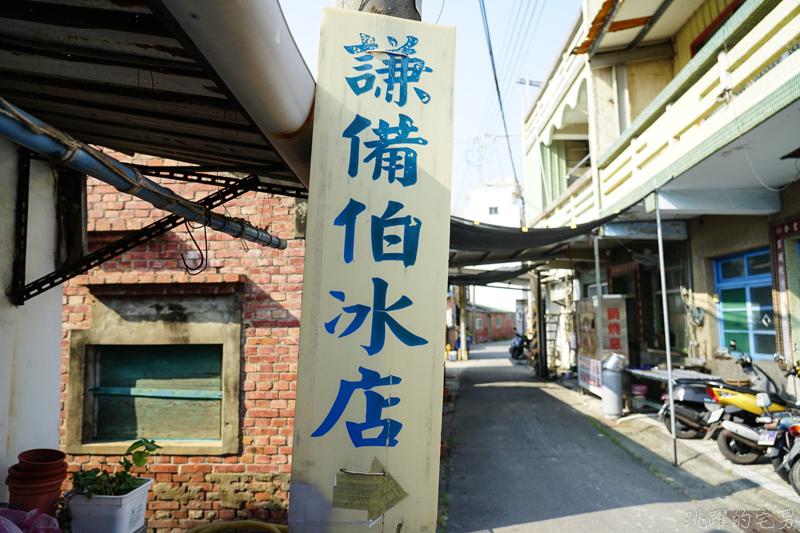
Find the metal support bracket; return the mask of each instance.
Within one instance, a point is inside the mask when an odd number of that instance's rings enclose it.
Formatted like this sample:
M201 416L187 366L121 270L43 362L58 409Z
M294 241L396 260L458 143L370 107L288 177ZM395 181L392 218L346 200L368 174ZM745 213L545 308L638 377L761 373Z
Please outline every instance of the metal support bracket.
M70 279L82 274L99 265L152 239L161 235L183 223L185 219L176 215L169 215L135 232L89 254L80 259L61 268L28 284L24 285L24 248L23 250L22 281L19 287L12 285L12 289L7 292L10 301L15 305L21 305L25 301ZM198 202L209 209L219 206L252 190L260 190L257 176L251 176L237 184L213 193ZM17 255L15 249L15 277ZM19 233L19 206L17 226ZM25 197L27 201L27 188Z
M18 159L18 172L15 215L15 230L14 251L12 271L12 281L7 293L12 304L16 306L22 305L24 300L13 295L25 286L27 241L30 174L31 152L25 149L20 149Z
M223 176L207 174L209 167L157 167L128 164L144 175L179 181L221 186L242 186L246 183L253 190L277 195L307 199L308 191L301 185L294 186L264 182L259 179L254 180L234 178ZM237 172L236 167L224 167L219 169L220 172Z

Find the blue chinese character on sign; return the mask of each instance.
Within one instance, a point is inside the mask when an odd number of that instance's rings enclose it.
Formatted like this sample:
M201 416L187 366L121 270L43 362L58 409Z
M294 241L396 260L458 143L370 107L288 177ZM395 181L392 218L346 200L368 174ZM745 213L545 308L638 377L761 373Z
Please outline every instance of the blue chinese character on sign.
M350 198L349 203L342 212L338 215L334 221L334 226L345 226L344 260L347 264L353 261L355 233L355 224L357 216L366 209L365 205Z
M413 120L405 115L399 114L398 127L390 127L388 123L383 120L379 120L379 127L372 130L380 139L376 141L369 141L364 143L367 148L373 148L372 152L365 158L364 163L375 159L375 165L372 176L373 180L379 179L383 170L387 171L389 183L393 183L396 179L405 187L415 184L417 180L417 155L416 151L406 147L396 147L402 144L413 144L426 145L429 141L420 137L409 137L410 133L420 131L413 124ZM403 175L396 176L401 170Z
M357 136L371 124L371 121L357 114L355 118L349 126L344 130L342 137L351 139L350 156L348 170L348 175L352 178L356 177L358 172L360 147L361 139Z
M370 62L375 58L369 52L378 48L374 38L366 34L360 34L362 43L359 45L349 46L345 46L345 50L349 53L356 56L354 59L362 64L352 68L357 71L369 71L373 69L373 65L366 62ZM371 90L374 87L375 75L368 72L358 76L346 78L348 84L356 95L360 95ZM356 54L365 54L360 56Z
M373 90L376 75L368 71L373 70L373 66L370 62L374 59L373 54L378 53L386 54L389 58L381 61L386 68L375 69L375 73L379 75L385 75L384 81L386 85L385 102L393 102L395 95L395 89L397 89L397 99L395 103L402 108L407 102L408 87L410 83L419 83L422 72L432 72L431 68L426 66L422 59L410 57L417 53L414 47L419 41L417 37L407 36L406 43L398 47L398 41L392 37L386 37L393 48L385 50L379 50L374 38L369 35L360 33L361 44L343 47L360 63L352 69L363 73L358 76L344 78L357 96ZM415 92L422 103L427 104L430 100L430 95L421 89L414 87ZM380 97L381 87L376 87L374 94L376 98Z
M395 385L401 382L401 378L394 376L381 377L379 373L359 366L359 371L362 375L360 382L341 380L339 391L331 409L320 426L312 433L311 437L321 437L328 433L340 419L355 391L363 389L366 400L366 415L364 423L346 422L346 426L351 439L355 447L371 446L394 447L398 442L396 438L402 428L402 424L392 419L381 419L383 409L397 405L401 399L394 397L385 398L380 394L371 390L376 387ZM364 432L379 427L383 427L379 436L370 438L364 438Z
M405 295L401 296L395 303L387 307L386 302L388 283L382 279L376 277L372 279L374 292L372 309L367 305L360 304L343 307L343 312L355 315L345 331L339 335L339 339L350 335L359 329L365 322L368 314L372 311L370 346L362 346L370 356L377 354L384 348L387 327L405 346L415 346L426 345L428 341L412 333L398 323L389 313L410 307L413 302ZM341 313L325 324L326 331L331 334L335 334L337 324L342 315ZM345 294L340 291L330 291L331 296L342 302L345 302Z
M395 179L405 187L415 184L417 180L417 154L415 150L398 145L410 144L427 145L429 141L420 137L410 137L411 133L419 131L413 124L413 120L405 115L399 114L398 127L392 127L384 120L379 120L379 127L371 130L378 136L378 140L363 142L367 148L372 148L372 151L362 162L375 161L372 177L374 181L381 177L382 171L386 171L389 183L393 183ZM360 141L358 134L365 130L371 124L369 120L357 114L355 118L345 130L342 136L351 139L348 173L349 177L356 177L358 173Z
M408 215L404 217L393 217L404 208L404 204L390 200L386 209L381 217L372 216L371 240L373 257L376 262L391 261L402 261L405 267L414 265L416 261L422 222L418 218ZM367 209L365 205L351 198L348 204L334 220L334 225L345 227L344 252L344 259L346 263L351 263L354 258L355 236L355 228L357 217ZM403 237L392 234L386 234L386 230L400 225L403 229ZM402 243L402 253L389 248Z
M386 210L381 217L372 216L371 232L373 257L376 262L391 260L402 261L405 267L411 266L415 264L418 249L421 226L421 221L417 218L413 218L409 215L402 217L390 218L404 208L403 204L390 200ZM396 226L402 226L404 230L402 238L397 235L385 235L385 229ZM402 240L402 252L384 252L384 242L387 244L386 248L399 244Z

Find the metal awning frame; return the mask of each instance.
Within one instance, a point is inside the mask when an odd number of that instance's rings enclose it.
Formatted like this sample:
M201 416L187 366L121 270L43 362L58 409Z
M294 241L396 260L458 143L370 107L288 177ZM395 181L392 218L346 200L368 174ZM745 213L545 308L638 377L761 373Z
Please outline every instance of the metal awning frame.
M176 215L170 215L80 258L34 281L26 283L25 274L26 261L28 188L32 155L28 150L21 150L18 166L19 178L16 203L15 236L12 282L6 294L13 305L19 306L29 299L88 271L167 232L183 223L184 219ZM262 182L257 175L251 175L244 179L239 179L210 175L189 170L194 167L175 167L180 170L172 171L162 167L139 167L142 173L182 181L218 185L227 187L211 194L197 203L209 209L217 207L250 191L254 191L306 199L309 193L301 186L293 187Z

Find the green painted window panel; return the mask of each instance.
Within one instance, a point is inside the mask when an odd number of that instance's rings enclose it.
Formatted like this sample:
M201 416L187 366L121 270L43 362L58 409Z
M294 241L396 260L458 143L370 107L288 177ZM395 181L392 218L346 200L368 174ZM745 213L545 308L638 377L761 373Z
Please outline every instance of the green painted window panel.
M726 311L724 317L724 330L741 330L746 331L748 330L747 311L743 310L736 311Z
M99 386L157 389L200 390L221 390L222 346L218 345L109 345L100 347L100 377Z
M222 345L99 345L99 374L98 387L141 389L200 391L221 391ZM161 439L221 439L221 399L168 398L95 394L96 410L94 438L98 440L132 440L138 437Z
M747 331L741 332L733 332L725 331L724 336L725 347L729 348L731 340L735 340L737 344L738 349L742 351L746 354L750 354L749 336Z
M769 253L754 255L746 257L747 269L747 275L752 276L765 274L769 274L771 272L770 267L770 262Z
M746 288L737 288L735 289L727 289L719 291L723 309L742 309L746 308ZM724 316L727 323L727 311Z
M217 439L221 438L221 400L193 400L114 396L99 396L96 423L95 427L97 440L134 440L139 437L162 439L212 438Z

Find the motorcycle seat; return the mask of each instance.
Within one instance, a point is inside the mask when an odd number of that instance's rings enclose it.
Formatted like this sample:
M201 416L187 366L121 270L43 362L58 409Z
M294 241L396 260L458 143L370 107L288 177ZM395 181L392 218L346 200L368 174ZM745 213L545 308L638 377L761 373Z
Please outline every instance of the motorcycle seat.
M682 385L704 385L707 387L723 388L733 390L740 393L747 394L756 394L763 391L756 391L752 389L730 385L718 380L712 380L690 379L680 379L676 380L676 383ZM788 405L787 400L783 398L777 393L771 392L767 392L770 399L773 404L785 407Z
M709 387L728 387L730 386L719 380L710 380L691 378L683 378L675 380L676 384L683 385L703 385Z

